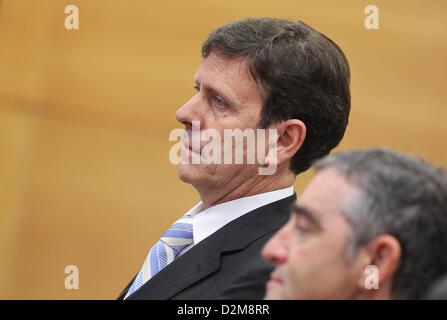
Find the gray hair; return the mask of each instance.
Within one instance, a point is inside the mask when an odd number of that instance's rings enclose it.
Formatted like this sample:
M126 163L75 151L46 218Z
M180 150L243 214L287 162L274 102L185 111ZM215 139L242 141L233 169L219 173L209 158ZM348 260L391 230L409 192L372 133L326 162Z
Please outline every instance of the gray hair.
M422 297L430 285L443 274L447 272L447 174L445 170L426 164L423 160L384 149L368 149L370 150L344 152L329 156L314 164L317 171L332 168L343 175L356 188L356 192L341 209L352 226L352 243L348 254L354 256L358 248L382 234L390 234L398 240L401 246L401 259L393 280L393 297L399 299L417 299Z

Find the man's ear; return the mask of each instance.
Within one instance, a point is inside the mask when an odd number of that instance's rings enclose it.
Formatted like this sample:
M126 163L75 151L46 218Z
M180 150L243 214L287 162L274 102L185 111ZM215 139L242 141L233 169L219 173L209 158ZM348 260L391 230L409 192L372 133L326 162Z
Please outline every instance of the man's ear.
M306 136L306 126L301 120L295 119L290 119L279 123L276 127L278 136L277 137L277 160L278 164L282 164L282 163L291 159L300 148L303 144Z
M378 279L380 288L386 287L391 288L393 277L400 263L401 251L401 247L399 241L392 235L385 234L379 236L373 240L364 247L362 263L365 269L368 265L372 265L376 267L378 271Z

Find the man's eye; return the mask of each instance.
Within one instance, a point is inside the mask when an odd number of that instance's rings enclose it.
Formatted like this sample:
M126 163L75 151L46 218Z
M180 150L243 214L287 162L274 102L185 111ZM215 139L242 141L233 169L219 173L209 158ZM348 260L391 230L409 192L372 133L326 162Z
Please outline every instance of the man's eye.
M225 101L219 97L215 96L217 97L214 97L214 103L215 103L217 107L221 108L225 106Z
M200 91L200 87L197 85L195 85L194 84L193 89L195 92L199 92Z
M298 218L295 224L298 231L301 232L309 232L313 230L313 227L311 223L304 218L300 217L301 218Z
M296 227L299 232L302 233L310 232L311 230L310 228L306 226L299 225Z

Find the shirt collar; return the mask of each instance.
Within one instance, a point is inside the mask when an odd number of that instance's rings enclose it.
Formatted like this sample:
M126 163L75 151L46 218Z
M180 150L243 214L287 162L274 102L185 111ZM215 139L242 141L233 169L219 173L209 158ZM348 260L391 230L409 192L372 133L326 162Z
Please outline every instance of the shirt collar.
M221 228L228 223L251 211L268 204L293 195L294 191L293 186L273 191L263 193L237 199L219 204L204 210L202 202L197 203L194 207L186 213L193 217L193 229L194 245L195 245Z

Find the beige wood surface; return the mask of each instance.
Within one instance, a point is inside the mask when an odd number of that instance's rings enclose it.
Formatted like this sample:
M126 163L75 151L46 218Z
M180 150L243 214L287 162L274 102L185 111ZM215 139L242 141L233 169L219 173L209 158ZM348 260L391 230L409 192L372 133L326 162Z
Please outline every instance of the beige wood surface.
M200 62L200 45L212 29L229 21L250 16L268 16L302 20L329 36L343 48L350 62L352 73L352 110L349 128L339 150L377 146L388 146L398 150L419 155L438 165L447 165L447 85L447 1L283 1L215 1L60 0L2 0L0 12L0 298L113 299L139 268L149 248L169 224L199 200L193 188L178 181L175 167L168 162L169 131L179 126L174 119L175 110L193 94L192 77ZM364 8L372 2L380 9L380 30L369 31L364 28ZM64 29L64 7L69 4L77 5L80 12L80 30ZM79 290L65 290L66 265L78 265L80 272ZM299 192L312 175L308 172L298 179L296 187Z

